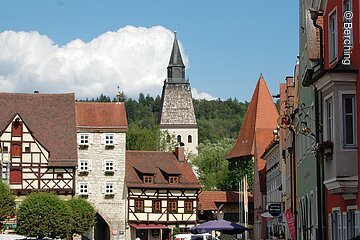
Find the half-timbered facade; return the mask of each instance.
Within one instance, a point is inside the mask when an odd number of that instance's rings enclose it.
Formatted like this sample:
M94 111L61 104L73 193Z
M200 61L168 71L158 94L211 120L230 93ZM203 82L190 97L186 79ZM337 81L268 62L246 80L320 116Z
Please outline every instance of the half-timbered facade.
M165 152L139 151L127 151L126 156L126 171L127 205L127 215L129 227L129 234L132 240L139 236L142 240L161 239L170 239L172 230L177 227L184 231L195 225L197 220L198 198L199 191L201 187L188 162L186 161L183 147L177 147L175 153Z
M125 153L127 122L124 103L102 103L76 102L76 109L78 156L79 154L76 182L76 194L87 199L95 208L97 212L97 223L95 227L94 235L95 239L125 239L125 206L126 194L124 190L125 166Z
M77 163L77 159L75 117L75 101L74 94L20 94L0 93L0 103L1 107L0 118L0 160L2 172L2 179L9 184L10 188L18 195L25 195L34 190L52 191L58 194L72 196L74 193L74 174Z

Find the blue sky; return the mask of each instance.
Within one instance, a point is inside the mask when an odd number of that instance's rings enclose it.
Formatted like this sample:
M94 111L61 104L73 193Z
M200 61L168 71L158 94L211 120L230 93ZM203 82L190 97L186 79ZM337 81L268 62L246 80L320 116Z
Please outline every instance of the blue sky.
M0 36L0 50L8 47L11 39L12 49L26 52L25 59L33 59L29 55L34 54L36 60L41 57L38 52L45 54L41 47L46 45L41 42L34 43L36 51L29 51L33 46L28 42L39 41L40 36L47 36L51 46L57 46L55 57L69 48L74 49L74 45L78 49L107 32L115 32L128 26L149 29L155 26L163 26L158 32L165 30L176 31L187 61L187 75L190 79L191 86L199 93L203 93L213 97L225 99L235 97L242 101L249 101L261 72L264 76L272 94L278 93L279 83L284 81L286 75L292 75L298 52L298 1L280 0L272 1L260 0L256 1L234 0L219 1L209 0L185 0L181 1L149 0L133 0L129 1L111 0L98 1L92 0L57 0L13 0L1 2L0 27L3 37ZM0 51L0 62L6 68L2 72L0 67L0 91L14 91L25 92L35 88L45 92L53 92L54 88L43 86L51 83L51 71L45 71L44 68L49 69L49 65L42 63L41 71L35 72L36 67L28 67L38 64L31 60L25 63L14 64L23 55L18 55L15 60L10 50L5 57ZM74 69L61 76L70 78L75 71L77 77L67 83L69 86L62 91L72 91L71 86L79 80L84 88L85 78L101 82L101 78L112 77L111 89L118 85L130 96L136 97L139 91L149 91L151 95L160 94L163 79L153 85L150 78L144 79L145 85L138 81L131 89L126 86L134 83L132 79L141 78L132 73L120 84L116 83L116 78L120 78L117 72L108 76L99 69L93 74L99 74L99 79L95 80L89 74L82 75ZM170 56L171 40L158 41L168 52L161 66L150 65L146 70L143 66L152 61L157 62L155 57L149 58L138 55L127 69L137 72L137 67L144 69L144 73L158 77L150 72L152 68L166 73L166 65ZM79 91L78 97L94 97L103 92L111 94L111 90L99 84L89 86L89 91ZM114 55L110 44L104 44L101 51L105 56L107 51ZM30 32L35 30L40 35L19 36L18 31ZM62 69L62 75L68 68L60 64L53 72L58 68ZM126 58L133 51L124 51L121 56ZM40 75L47 75L48 82L44 83ZM156 38L149 38L153 41L165 35L158 34ZM4 35L8 29L16 33ZM138 64L135 59L146 59ZM15 74L8 71L16 71L17 78L12 78ZM55 82L61 81L54 78L54 86L58 86ZM46 51L51 51L52 47L48 45ZM111 35L106 35L107 39L113 39ZM80 38L79 42L68 43ZM91 66L101 67L93 62ZM89 45L86 49L95 49ZM24 68L31 69L24 73ZM123 40L124 47L128 41ZM127 75L120 71L120 75ZM26 82L30 86L24 87ZM75 86L73 91L78 92ZM148 43L154 48L153 43ZM18 81L18 85L13 84Z

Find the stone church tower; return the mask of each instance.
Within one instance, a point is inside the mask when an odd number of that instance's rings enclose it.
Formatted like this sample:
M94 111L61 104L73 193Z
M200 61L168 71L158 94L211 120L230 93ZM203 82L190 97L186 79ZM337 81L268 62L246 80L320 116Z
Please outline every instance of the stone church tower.
M175 32L175 35L172 52L167 70L167 78L164 82L161 101L160 117L159 118L160 129L168 131L169 135L167 140L170 142L170 136L175 136L177 142L184 144L185 152L197 154L198 138L198 130L192 99L191 89L189 81L185 79L185 65L184 65Z

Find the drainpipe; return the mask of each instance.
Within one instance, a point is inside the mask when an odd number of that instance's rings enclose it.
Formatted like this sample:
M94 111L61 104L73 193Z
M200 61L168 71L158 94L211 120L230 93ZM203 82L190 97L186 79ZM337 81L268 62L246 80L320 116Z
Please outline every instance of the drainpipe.
M323 183L324 169L319 156L316 156L316 163L317 185L317 204L318 206L317 210L318 218L318 232L317 239L326 239L325 224L325 195ZM320 54L319 58L320 66L320 70L318 76L313 79L312 84L318 80L324 73L323 44L323 28L316 23L318 17L323 15L323 13L317 10L309 9L311 14L311 18L313 21L313 25L319 30L320 38ZM319 94L321 94L318 89L314 85L315 103L315 134L316 142L319 143L320 141L320 116L319 114L321 109L319 103Z
M296 190L297 192L296 185L296 168L295 149L295 139L296 133L295 135L295 130L290 124L289 129L292 134L292 145L290 154L290 162L291 182L291 210L293 215L295 227L295 233L297 236L297 215L296 200L297 202L296 195Z

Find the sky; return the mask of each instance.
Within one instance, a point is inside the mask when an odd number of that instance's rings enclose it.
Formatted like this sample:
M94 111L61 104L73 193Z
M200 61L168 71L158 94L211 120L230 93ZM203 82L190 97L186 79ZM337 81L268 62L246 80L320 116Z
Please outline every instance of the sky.
M218 1L214 0L185 0L179 1L155 0L0 0L1 9L0 18L0 92L20 92L31 93L35 90L45 93L75 92L77 99L92 98L104 94L114 98L118 87L127 96L137 99L140 92L153 96L161 95L162 86L165 79L174 37L173 32L176 31L186 68L186 75L191 83L193 98L220 99L236 98L241 101L250 101L254 88L262 72L272 95L279 93L279 83L285 81L285 77L293 74L298 52L298 0L259 0L255 1L239 0Z

